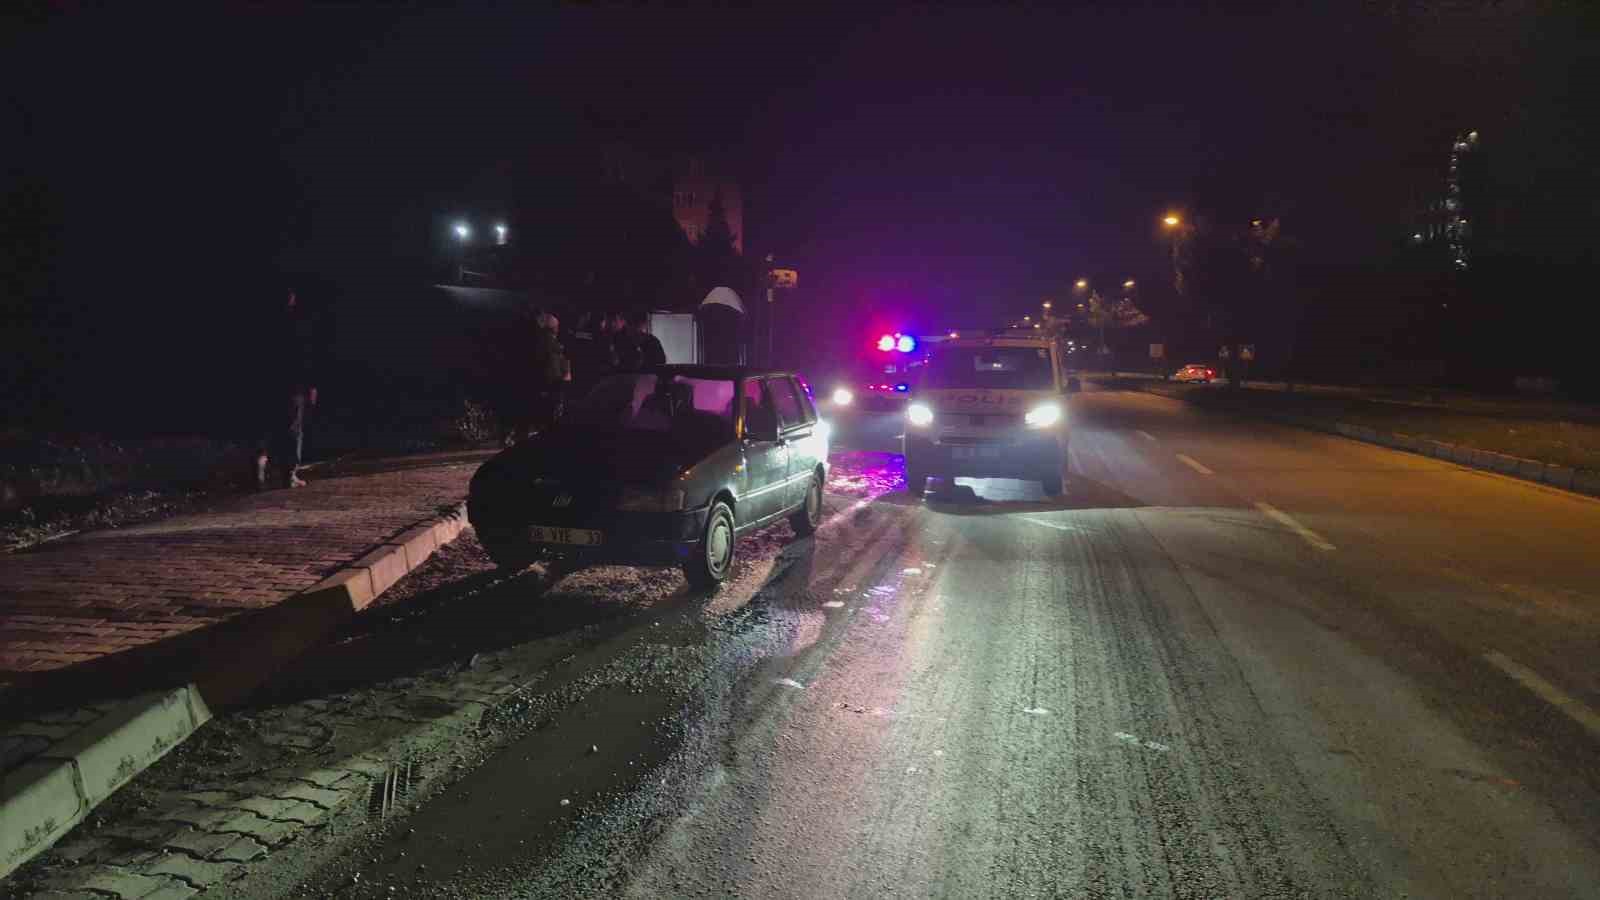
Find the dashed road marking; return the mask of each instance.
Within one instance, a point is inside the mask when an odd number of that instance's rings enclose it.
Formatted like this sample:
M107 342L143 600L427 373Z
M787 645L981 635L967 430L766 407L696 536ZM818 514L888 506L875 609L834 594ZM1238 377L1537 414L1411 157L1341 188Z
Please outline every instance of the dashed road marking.
M1497 651L1492 651L1484 654L1484 659L1550 704L1573 719L1595 737L1600 739L1600 714L1543 678L1539 674Z
M1148 432L1143 430L1137 430L1136 433L1145 439L1152 442L1157 442L1157 438Z
M1177 459L1201 474L1209 476L1215 474L1215 472L1196 460L1184 454L1176 454Z
M1036 518L1023 516L1019 518L1023 521L1060 531L1075 532L1080 530L1077 526L1062 524Z
M804 690L805 686L801 683L791 678L782 678L775 681L777 685L794 689Z
M1335 546L1287 514L1267 503L1258 501L1254 504L1261 512L1293 531L1313 546L1326 551L1336 550Z
M1026 708L1022 710L1025 714L1040 716L1047 716L1052 714L1050 709L1039 707L1033 708Z

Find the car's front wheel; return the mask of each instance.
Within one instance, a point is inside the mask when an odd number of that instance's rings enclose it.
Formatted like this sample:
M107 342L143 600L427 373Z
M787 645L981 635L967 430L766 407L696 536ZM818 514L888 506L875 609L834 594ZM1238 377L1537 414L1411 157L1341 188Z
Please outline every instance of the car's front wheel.
M713 504L708 516L706 528L698 550L684 565L685 575L692 587L702 590L714 589L727 580L733 568L736 539L733 510L724 502L718 501Z
M790 517L791 527L797 535L803 537L813 534L821 524L823 516L823 484L820 475L814 472L808 484L803 503Z

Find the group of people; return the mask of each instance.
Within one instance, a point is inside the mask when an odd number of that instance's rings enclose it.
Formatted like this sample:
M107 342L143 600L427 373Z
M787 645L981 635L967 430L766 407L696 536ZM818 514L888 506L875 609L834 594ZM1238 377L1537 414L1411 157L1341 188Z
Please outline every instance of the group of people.
M580 396L608 375L666 364L662 342L648 331L648 316L642 312L625 317L621 312L586 313L564 342L559 319L551 312L537 312L528 326L510 329L498 378L502 392L496 407L507 428L506 443L511 444L553 424L559 418L566 399ZM270 341L272 410L268 413L270 424L257 449L253 474L257 488L269 487L269 466L276 462L284 487L303 487L303 451L307 419L318 401L318 356L314 320L300 303L294 290L289 290Z
M581 396L607 375L664 365L667 361L662 343L647 330L648 316L641 312L625 317L621 312L585 313L564 344L559 318L551 312L538 312L534 318L536 328L524 361L525 369L506 386L507 396L501 415L509 427L505 442L510 445L555 422L560 416L566 399Z

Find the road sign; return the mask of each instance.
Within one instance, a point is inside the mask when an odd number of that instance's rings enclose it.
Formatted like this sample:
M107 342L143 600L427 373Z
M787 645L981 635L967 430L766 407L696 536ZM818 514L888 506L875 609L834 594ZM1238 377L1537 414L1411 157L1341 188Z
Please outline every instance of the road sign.
M1153 359L1161 359L1165 357L1164 348L1164 344L1158 343L1153 343L1149 345L1149 356Z
M1252 361L1255 357L1255 350L1253 345L1240 345L1240 359L1246 361Z
M797 270L775 268L768 271L769 278L773 287L785 289L797 288L798 276Z

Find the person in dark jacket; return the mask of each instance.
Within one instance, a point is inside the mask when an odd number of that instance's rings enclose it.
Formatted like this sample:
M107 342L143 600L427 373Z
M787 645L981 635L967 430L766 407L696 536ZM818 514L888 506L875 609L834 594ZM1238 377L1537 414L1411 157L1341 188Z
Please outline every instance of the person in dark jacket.
M571 337L571 348L568 354L573 372L571 386L574 396L581 395L606 376L617 370L617 362L615 354L613 323L609 317L592 313L584 315Z
M276 371L273 389L278 402L286 402L280 423L273 426L259 449L256 462L256 482L258 489L267 487L269 459L275 443L287 469L285 485L291 488L303 487L307 483L300 477L303 464L304 436L308 413L317 404L315 326L306 310L299 304L295 290L289 289L273 352Z
M635 368L640 369L666 365L666 356L661 341L647 330L648 316L645 312L636 312L630 318L627 332L631 343L635 350Z
M536 326L525 370L526 374L515 387L519 400L508 443L524 440L533 433L547 429L559 418L563 391L572 376L572 370L559 338L559 319L553 314L544 311L535 317Z

